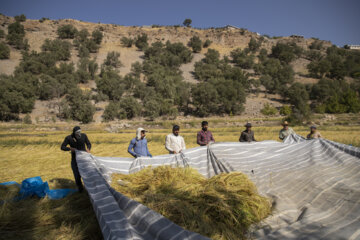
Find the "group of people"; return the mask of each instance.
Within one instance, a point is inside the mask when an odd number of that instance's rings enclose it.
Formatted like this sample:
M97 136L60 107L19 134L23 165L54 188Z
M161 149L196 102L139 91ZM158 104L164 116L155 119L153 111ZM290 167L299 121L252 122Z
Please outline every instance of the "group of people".
M91 152L91 144L86 134L82 133L80 127L76 125L73 129L73 133L65 138L61 146L61 150L66 151L71 151L71 165L74 175L75 181L78 187L80 193L83 191L83 187L76 160L75 150ZM138 128L136 132L136 137L131 140L127 150L132 156L136 158L144 156L148 157L152 157L149 151L146 136L146 130L142 128ZM178 125L174 125L171 134L167 135L165 139L165 147L169 154L177 154L186 149L184 138L180 134L180 128ZM208 122L204 120L201 124L201 130L197 134L197 145L204 146L215 142L212 132L208 130ZM245 124L246 129L241 134L239 140L241 142L249 142L256 141L254 135L254 131L252 131L252 124L250 123ZM287 121L284 121L282 125L283 127L279 133L280 140L284 140L288 136L295 133ZM307 135L307 139L321 138L321 134L317 131L317 127L314 125L310 127L310 133Z

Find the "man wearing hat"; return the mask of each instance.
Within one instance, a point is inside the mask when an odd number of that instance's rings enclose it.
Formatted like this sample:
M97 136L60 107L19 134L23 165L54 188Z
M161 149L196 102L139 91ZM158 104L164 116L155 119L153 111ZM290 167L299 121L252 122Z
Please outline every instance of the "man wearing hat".
M66 151L71 151L71 165L73 172L76 184L80 193L81 192L83 191L83 187L80 174L78 168L76 160L76 155L75 150L81 151L85 151L90 152L91 146L91 144L86 134L82 133L81 134L81 130L79 126L75 126L73 129L73 133L65 138L61 146L61 150Z
M310 128L310 132L307 136L307 140L308 139L323 138L322 137L319 131L317 131L317 129L316 125L312 125Z
M138 157L145 156L152 157L148 149L147 143L146 134L147 131L142 128L138 128L136 132L136 137L131 140L128 148L128 152L134 157L136 158Z
M166 136L165 143L165 147L169 152L169 154L175 154L180 153L184 150L186 149L185 143L183 137L179 135L180 128L178 125L174 125L173 128L173 133Z
M254 137L254 133L251 129L252 127L251 123L247 123L245 126L246 128L247 129L243 131L240 136L239 141L242 142L249 142L256 141Z
M285 121L282 123L283 129L281 129L279 133L279 137L282 141L283 140L288 136L292 134L295 134L294 130L287 125L289 125L287 121Z

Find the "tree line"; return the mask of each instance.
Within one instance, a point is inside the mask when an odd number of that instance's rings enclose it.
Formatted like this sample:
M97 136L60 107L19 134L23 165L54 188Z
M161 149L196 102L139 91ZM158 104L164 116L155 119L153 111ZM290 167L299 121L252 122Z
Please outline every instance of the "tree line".
M58 105L58 117L86 122L91 122L95 111L94 102L109 101L103 116L105 121L117 119L129 119L140 116L151 120L161 116L173 118L180 114L199 116L240 114L243 110L247 94L263 84L267 92L280 94L289 105L282 109L282 113L288 116L289 120L300 121L308 118L312 112L331 113L360 112L359 96L360 90L360 52L334 46L324 49L321 41L316 40L305 50L293 42L285 43L278 42L269 52L262 46L264 38L251 38L246 49L234 49L229 56L221 56L219 52L211 48L211 40L202 41L198 36L192 37L187 44L156 41L150 45L146 34L139 35L134 38L123 37L120 41L124 47L136 46L138 50L143 52L144 61L133 63L129 74L121 76L118 68L122 65L119 52L109 52L103 63L99 66L95 58L91 58L91 53L97 53L104 36L100 28L90 33L85 29L79 30L71 25L58 26L58 38L53 40L45 39L40 52L30 51L25 35L23 17L8 25L8 35L0 31L0 38L6 39L0 43L0 58L8 58L9 46L22 50L22 59L12 75L0 75L0 120L19 119L19 113L28 113L32 111L36 99L45 100L60 99ZM308 67L309 76L320 79L318 83L305 85L294 81L294 71L291 66L291 62L300 57L310 60ZM200 52L203 48L207 48L204 58L195 63L193 75L198 80L197 84L185 82L179 67L191 61L194 53ZM78 88L78 83L85 83L90 80L95 80L97 87L96 92L84 91ZM80 59L76 66L70 60L72 49L76 49ZM274 114L274 109L267 105L263 113ZM249 73L249 69L253 69L253 73Z

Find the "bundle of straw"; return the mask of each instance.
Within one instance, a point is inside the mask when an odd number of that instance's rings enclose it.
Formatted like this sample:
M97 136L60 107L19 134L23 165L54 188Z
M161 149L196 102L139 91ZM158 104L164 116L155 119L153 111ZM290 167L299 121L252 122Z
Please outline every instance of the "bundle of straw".
M217 175L207 180L195 170L190 168L172 168L168 166L163 166L155 168L146 168L139 172L129 175L117 174L113 174L113 187L121 193L140 202L150 208L158 212L184 228L191 231L197 232L213 239L244 239L250 226L255 223L259 222L271 213L271 204L270 200L258 194L256 187L248 178L245 174L238 172Z

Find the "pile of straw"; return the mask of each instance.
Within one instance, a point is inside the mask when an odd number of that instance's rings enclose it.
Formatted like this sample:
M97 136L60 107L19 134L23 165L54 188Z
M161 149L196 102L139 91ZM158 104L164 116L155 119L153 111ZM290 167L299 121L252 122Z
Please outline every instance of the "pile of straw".
M130 175L116 174L113 175L113 187L121 193L140 202L150 208L158 212L184 228L191 231L197 232L213 239L244 239L251 224L259 222L270 214L271 210L271 205L270 200L258 194L256 187L243 173L237 172L222 174L206 179L195 170L190 168L173 168L166 166L154 168L146 168L139 172Z

